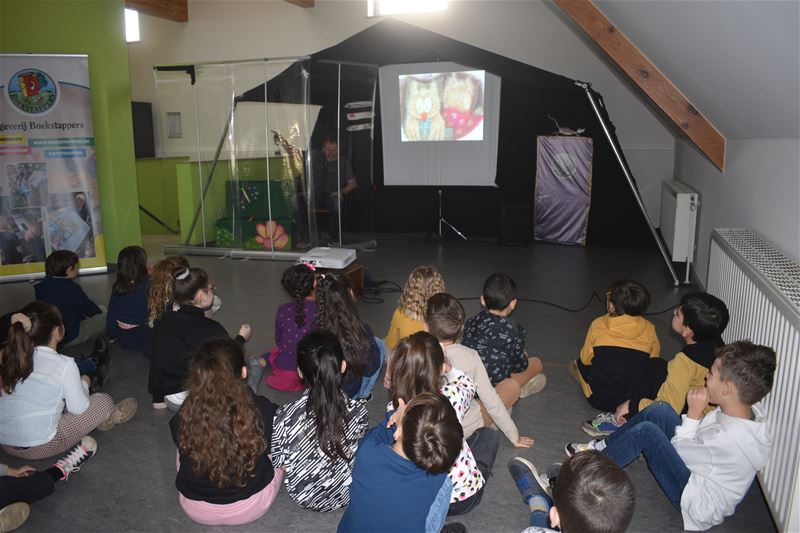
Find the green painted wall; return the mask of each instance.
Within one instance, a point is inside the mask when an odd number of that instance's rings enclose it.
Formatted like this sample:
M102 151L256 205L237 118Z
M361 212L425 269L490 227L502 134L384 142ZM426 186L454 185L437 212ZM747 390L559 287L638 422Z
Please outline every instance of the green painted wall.
M97 167L107 258L108 262L115 262L119 250L127 245L141 244L141 236L132 128L128 52L124 28L124 0L64 0L60 1L0 0L0 53L17 53L88 54Z
M178 206L178 196L176 164L186 160L186 158L156 158L152 159L136 159L136 169L139 204L162 220L173 229L179 229L180 221ZM170 235L168 231L146 214L140 213L142 234Z
M270 190L273 195L272 200L273 217L286 226L288 232L291 228L291 197L294 193L293 173L286 157L270 157L268 172L265 158L238 160L235 176L239 180L267 181L267 175L273 184ZM203 228L205 228L205 242L216 240L216 222L221 219L230 220L231 216L241 219L241 215L232 215L235 210L234 206L228 205L227 190L231 175L231 163L227 160L220 160L216 168L213 179L203 203L205 210L205 224L202 215L198 218L195 229L188 244L203 244ZM202 188L198 173L198 163L186 161L176 163L177 185L177 206L180 223L181 243L185 243L194 216L200 201ZM211 166L211 162L201 162L203 182L207 179ZM260 217L247 217L252 223L267 221L266 210Z

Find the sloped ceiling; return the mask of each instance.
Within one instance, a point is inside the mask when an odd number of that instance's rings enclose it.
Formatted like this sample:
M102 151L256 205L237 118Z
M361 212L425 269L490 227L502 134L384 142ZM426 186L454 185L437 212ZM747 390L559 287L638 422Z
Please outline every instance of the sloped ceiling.
M800 1L732 0L594 0L597 6L687 97L727 138L800 138Z

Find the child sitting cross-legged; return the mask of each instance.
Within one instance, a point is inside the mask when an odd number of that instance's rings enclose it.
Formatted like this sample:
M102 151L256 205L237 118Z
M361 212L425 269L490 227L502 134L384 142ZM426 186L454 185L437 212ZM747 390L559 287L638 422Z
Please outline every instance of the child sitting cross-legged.
M542 374L543 366L539 357L528 355L526 351L526 330L510 317L517 305L516 284L509 275L501 273L496 273L489 276L485 282L480 300L485 309L465 322L463 345L476 350L480 355L491 382L504 405L509 410L519 399L540 392L546 384L546 376Z
M46 277L35 284L35 299L49 303L57 307L62 315L65 331L61 347L68 347L86 344L91 345L95 342L96 338L105 332L106 322L105 311L89 298L78 283L74 281L79 275L79 256L70 250L55 250L45 260L45 269Z
M147 325L148 303L148 294L150 289L149 266L145 250L138 246L129 246L120 251L117 260L117 277L109 300L106 329L109 338L116 339L120 346L129 350L142 351L150 328Z
M300 507L318 511L329 511L345 507L349 501L349 484L354 456L359 442L368 429L368 415L363 401L348 398L342 387L343 377L347 367L340 343L335 335L326 330L314 330L303 338L297 346L298 371L308 388L298 400L284 405L276 412L271 443L272 459L276 468L284 467L287 493Z
M562 464L553 465L548 471L549 476L542 476L531 462L521 457L514 457L508 463L508 469L524 502L530 509L530 526L522 533L554 533L554 528L559 528L562 533L593 533L624 532L632 521L635 504L635 491L633 483L622 469L602 453L595 451L587 451L574 455Z
M641 455L645 456L651 471L669 500L682 514L684 530L705 530L723 522L724 518L733 514L737 505L744 497L758 471L766 466L772 443L762 408L758 403L771 390L776 366L776 354L771 348L740 341L722 347L706 377L706 387L689 389L687 398L688 412L680 418L669 403L655 403L642 410L616 431L601 441L593 440L587 444L571 443L565 447L568 454L589 449L602 451L617 464L624 467ZM703 416L710 402L717 405L715 409Z
M391 385L391 351L400 340L412 334L425 329L424 315L427 299L434 294L445 291L445 282L435 266L425 265L416 267L409 276L400 298L398 307L394 310L388 332L384 340L386 346L390 351L387 357L387 368L384 378L384 386L388 389Z
M387 414L385 419L367 433L357 451L350 490L350 503L337 529L338 533L431 531L426 519L435 510L431 508L446 480L448 471L460 452L463 440L463 433L454 409L441 394L422 393L416 396L407 405L400 398L397 410ZM433 518L437 525L434 530L438 532L447 509L446 505L438 510L439 516Z
M303 390L305 386L297 372L297 343L313 329L316 315L315 278L315 267L308 263L294 264L284 271L281 280L281 286L294 301L282 304L277 309L275 319L275 339L276 347L270 352L259 359L260 366L265 367L268 362L272 370L266 379L266 384L277 390L296 391ZM260 380L255 375L248 379L257 386Z
M206 525L237 525L253 522L268 510L279 491L282 478L282 470L275 470L269 457L273 418L278 406L262 396L256 396L246 383L247 371L245 356L240 344L229 338L215 338L204 343L197 349L186 384L189 395L170 422L172 437L178 449L178 471L175 484L179 492L179 504L190 519Z
M394 371L389 396L392 408L398 408L400 399L412 399L421 393L442 394L449 400L461 422L475 395L475 385L463 371L452 367L446 362L442 348L435 337L423 331L402 339L394 349L392 363ZM469 438L463 440L461 452L449 471L449 477L453 484L448 516L464 514L477 506L482 498L486 481L490 476L499 445L499 435L496 430L486 427L475 430Z
M595 319L588 330L578 361L571 364L570 372L579 382L589 404L596 409L607 412L616 410L618 406L635 395L639 391L651 391L661 375L662 382L667 362L659 358L660 346L653 324L642 316L651 302L646 288L634 280L621 279L611 285L606 295L607 314Z
M428 299L425 317L428 331L437 338L450 365L461 370L475 383L477 396L480 400L471 403L463 419L464 434L468 439L478 428L491 426L493 421L515 447L528 448L534 443L532 438L519 435L518 430L492 384L478 352L459 343L459 338L463 330L465 314L464 308L454 296L446 293L438 293Z
M686 407L686 397L689 389L704 386L706 376L715 358L715 351L724 345L721 335L727 325L729 318L728 309L723 301L708 293L694 292L683 295L674 311L672 322L672 330L683 338L685 345L682 349L669 363L661 375L655 376L648 392L636 394L618 406L615 413L602 413L593 420L583 423L583 430L592 437L608 435L617 429L627 419L654 402L668 402L678 415L685 413Z

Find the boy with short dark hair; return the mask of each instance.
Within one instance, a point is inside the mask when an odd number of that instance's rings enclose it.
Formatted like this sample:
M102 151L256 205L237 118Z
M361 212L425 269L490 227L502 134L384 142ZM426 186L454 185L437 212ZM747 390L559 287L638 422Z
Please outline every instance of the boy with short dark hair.
M369 431L360 444L356 454L350 488L350 503L339 524L337 532L398 532L439 530L444 522L450 495L448 490L440 507L433 510L432 506L447 479L447 473L455 461L462 447L463 432L455 411L449 401L440 394L423 393L413 398L407 405L401 399L397 410L387 415L384 421ZM427 523L429 513L439 515L430 517L437 524L432 529Z
M98 336L104 333L106 322L105 312L89 298L80 286L73 280L79 276L79 258L74 252L67 250L58 250L51 253L45 261L45 271L46 277L35 285L35 296L37 300L41 300L55 305L61 312L65 329L63 344L65 347L93 343Z
M704 530L721 523L725 517L732 515L749 488L757 472L765 467L770 453L772 442L763 412L758 402L771 390L776 366L776 355L773 349L745 341L739 341L722 347L706 377L706 387L689 389L687 397L688 412L680 418L668 403L655 403L642 410L619 429L602 441L594 440L586 444L570 443L565 447L568 454L589 449L602 451L620 466L625 466L644 454L651 471L673 506L681 512L685 530ZM702 416L709 403L717 404L717 408Z
M493 386L478 352L463 345L458 342L464 326L465 311L460 302L452 295L445 293L438 293L428 298L425 316L426 326L429 332L437 338L449 363L454 367L463 371L476 385L476 392L480 400L471 403L462 421L465 438L469 439L475 432L492 425L493 421L514 446L526 448L533 444L533 439L529 437L520 437L518 430L507 410L511 405L506 405Z
M683 338L685 346L667 365L665 375L655 378L654 386L648 392L634 391L630 399L618 406L615 413L602 413L593 420L583 423L583 430L592 437L602 436L612 433L627 419L654 402L668 402L679 415L685 412L687 392L690 388L703 387L707 373L715 358L715 351L724 345L721 335L729 322L729 312L724 302L711 294L699 292L683 294L675 309L672 324L672 330Z
M554 465L549 471L558 477L547 479L543 478L532 463L520 457L511 458L507 467L525 503L531 508L530 525L523 533L548 533L558 526L563 533L601 533L626 531L632 520L635 503L635 492L633 484L625 472L611 460L598 451L589 451L573 455L562 466Z
M528 355L526 351L526 330L509 317L517 306L516 285L511 277L503 273L494 273L485 280L480 300L484 310L467 320L464 328L463 345L478 352L492 384L506 407L510 407L519 399L540 392L546 384L546 376L542 374L543 366L539 357Z
M646 288L637 282L629 279L621 279L612 284L606 294L607 314L595 319L590 326L578 360L571 365L570 371L579 382L589 404L596 409L606 412L613 411L643 385L653 381L652 376L662 376L667 363L660 359L660 345L653 324L642 316L651 302Z

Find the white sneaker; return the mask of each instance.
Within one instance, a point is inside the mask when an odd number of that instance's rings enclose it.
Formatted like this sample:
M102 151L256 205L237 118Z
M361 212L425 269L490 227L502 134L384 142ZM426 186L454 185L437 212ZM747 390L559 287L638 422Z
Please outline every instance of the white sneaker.
M569 458L575 454L585 451L596 450L596 440L592 440L587 443L568 443L565 447L565 452Z
M539 373L541 374L536 375L521 388L520 397L522 399L542 391L546 384L546 375Z

